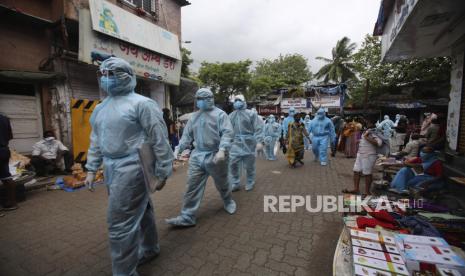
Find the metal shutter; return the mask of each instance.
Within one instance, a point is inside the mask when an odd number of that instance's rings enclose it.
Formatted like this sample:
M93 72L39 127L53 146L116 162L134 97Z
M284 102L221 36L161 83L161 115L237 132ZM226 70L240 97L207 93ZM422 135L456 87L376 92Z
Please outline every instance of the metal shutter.
M19 95L14 95L15 91L0 91L0 111L10 118L14 139L10 141L9 146L11 149L24 154L28 154L32 152L32 146L41 139L43 131L42 126L41 110L40 101L38 93L33 91L33 96Z
M80 99L100 100L100 95L96 72L98 67L93 65L81 64L74 62L67 62L66 69L68 73L68 84L71 89L72 98Z

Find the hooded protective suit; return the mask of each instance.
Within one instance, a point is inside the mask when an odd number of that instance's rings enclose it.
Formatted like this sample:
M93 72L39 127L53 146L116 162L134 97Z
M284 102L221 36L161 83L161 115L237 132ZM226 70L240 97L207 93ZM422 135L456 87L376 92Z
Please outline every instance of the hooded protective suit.
M305 125L305 129L310 133L309 131L311 120L309 115L306 115L304 120L303 123ZM306 137L304 137L304 149L306 150L310 150L311 144L311 140Z
M221 196L224 202L224 207L227 212L231 214L235 212L236 208L236 203L232 200L231 191L227 178L228 174L228 163L224 153L230 149L234 134L229 118L224 111L214 106L214 101L213 94L209 89L201 88L196 93L197 106L200 110L194 113L188 121L179 144L177 151L181 152L188 147L195 141L195 148L190 155L187 185L187 189L184 195L184 200L180 216L165 220L167 223L176 226L192 226L196 224L195 214L199 207L205 190L207 180L209 176L213 177L215 185Z
M293 123L294 121L294 116L296 113L294 106L289 108L289 113L287 117L283 120L282 125L283 133L283 137L287 137L287 135L289 124Z
M101 64L100 69L103 74L100 81L102 89L106 91L108 95L103 102L96 107L90 119L92 127L90 146L88 151L86 168L92 173L96 171L104 163L104 176L109 195L107 223L108 221L113 275L137 275L136 268L139 261L151 256L155 256L159 251L158 240L152 203L145 185L137 150L143 143L153 143L153 151L156 157L155 172L159 179L166 179L172 172L173 154L168 141L168 137L165 124L162 117L162 113L155 101L135 93L136 77L130 65L122 59L113 57L106 60Z
M240 190L240 180L242 169L243 167L246 171L247 181L246 190L250 190L254 188L255 182L256 169L255 162L256 162L255 153L257 143L263 144L263 121L259 118L257 113L252 110L246 110L246 103L237 98L234 104L234 110L229 116L234 132L234 140L229 155L229 175L233 191Z
M316 161L320 160L320 164L324 166L327 165L328 160L327 155L328 141L335 142L335 129L333 124L331 120L326 117L324 108L320 108L317 112L315 118L311 121L309 131L312 135L312 148Z
M274 149L275 145L281 134L281 125L275 121L275 117L271 114L268 118L268 123L265 125L264 134L265 152L267 160L272 160L270 161L276 160L276 157L274 153Z
M394 126L394 122L391 120L390 119L388 115L385 115L383 121L377 125L377 129L378 129L382 130L384 137L389 138L392 136L392 127Z

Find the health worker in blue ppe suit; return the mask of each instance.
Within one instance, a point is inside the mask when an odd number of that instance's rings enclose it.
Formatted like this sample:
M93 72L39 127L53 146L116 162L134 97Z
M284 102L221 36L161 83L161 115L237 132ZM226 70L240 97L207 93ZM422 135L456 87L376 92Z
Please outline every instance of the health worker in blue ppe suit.
M329 141L331 141L331 144L334 143L336 135L334 126L331 120L327 117L323 108L320 108L317 112L315 118L311 121L310 125L309 132L312 136L312 148L316 162L319 160L322 166L326 166L328 161L327 153Z
M388 115L385 115L383 121L377 125L377 129L382 130L383 134L383 136L387 138L391 138L392 136L392 129L394 126L394 122L391 120L390 119Z
M234 138L231 149L229 153L229 170L230 182L232 186L232 190L236 191L240 190L240 181L242 170L243 168L246 172L247 182L245 188L247 191L252 190L255 184L256 166L256 160L255 153L256 149L260 152L263 148L263 121L255 111L246 109L246 104L242 99L236 98L233 105L234 110L229 116L234 132Z
M289 124L292 124L294 121L294 117L296 113L296 111L294 107L290 107L289 110L288 116L284 119L282 123L283 137L287 137L287 135Z
M309 115L306 115L304 120L303 123L308 133L309 132L311 120ZM309 138L305 137L304 138L304 149L306 150L310 150L311 146L311 142Z
M274 151L275 145L281 134L281 125L275 121L275 119L274 115L269 115L267 124L265 126L264 132L264 136L265 152L267 160L273 161L277 159L276 158Z
M86 167L88 171L85 183L92 192L96 172L103 162L105 182L109 193L107 218L109 234L113 275L138 275L136 269L139 264L150 260L159 254L159 247L153 207L148 190L145 184L137 150L143 143L151 143L155 158L155 175L159 181L157 188L161 189L172 172L173 153L170 147L166 128L161 110L155 101L135 93L136 76L130 65L123 59L112 57L102 62L99 72L101 74L100 83L101 89L105 91L108 96L94 110L90 119L92 129Z
M194 113L188 121L179 144L175 150L175 155L189 147L193 141L195 147L190 156L188 174L187 189L184 195L182 210L180 215L166 220L168 224L184 227L193 226L196 224L196 212L199 207L204 194L208 177L212 176L216 187L224 203L224 208L230 215L236 212L236 204L232 198L232 194L228 181L228 162L227 153L230 149L234 134L228 115L221 109L215 107L213 94L209 89L201 88L196 93L196 104L199 110Z

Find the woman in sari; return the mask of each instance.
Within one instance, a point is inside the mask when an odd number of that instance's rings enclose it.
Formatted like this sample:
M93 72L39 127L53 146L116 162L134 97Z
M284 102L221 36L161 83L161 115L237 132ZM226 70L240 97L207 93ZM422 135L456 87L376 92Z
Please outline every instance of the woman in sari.
M300 122L300 114L296 114L295 119L293 123L289 124L288 129L287 135L288 149L286 154L289 164L291 168L295 168L298 161L303 166L304 151L305 153L304 144L304 138L310 139L309 135L305 127L304 123Z
M360 124L354 120L352 121L346 125L343 131L343 138L341 139L344 139L343 145L343 149L344 153L347 158L353 158L355 157L357 153L357 147L359 139L360 141L361 135L361 129Z

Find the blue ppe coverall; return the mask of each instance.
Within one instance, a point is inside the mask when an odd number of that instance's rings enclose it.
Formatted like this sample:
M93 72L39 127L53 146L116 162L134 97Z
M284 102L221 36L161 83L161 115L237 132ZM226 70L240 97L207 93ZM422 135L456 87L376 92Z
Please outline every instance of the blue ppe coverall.
M259 118L257 113L252 110L246 110L246 104L240 100L236 100L235 105L235 109L229 116L234 132L234 138L229 155L229 170L230 182L232 186L232 190L235 191L240 189L240 180L243 168L246 172L247 181L246 186L246 190L252 190L255 184L256 166L256 161L255 152L257 143L263 143L263 121Z
M144 143L151 143L156 158L155 173L159 179L166 179L172 172L173 153L169 144L167 132L160 108L155 101L135 93L136 77L130 65L122 59L113 57L106 60L101 64L100 69L103 75L100 79L100 86L108 95L94 110L90 120L92 129L86 167L90 172L96 172L103 162L104 168L104 177L109 196L107 215L111 254L113 275L138 275L136 269L139 260L157 255L159 251L158 239L155 221L153 205L144 181L137 150Z
M228 181L228 165L227 158L223 161L215 163L214 158L219 150L226 151L230 149L234 134L228 115L222 110L214 106L214 101L213 94L209 89L201 88L196 92L197 106L200 110L195 112L188 121L179 144L179 153L189 147L195 141L194 145L195 147L190 156L188 172L187 189L184 195L183 204L180 216L166 220L167 223L177 226L192 226L196 224L196 213L203 197L208 177L212 176L216 187L224 203L224 207L226 210L236 203L232 200L231 191Z
M264 134L265 153L266 153L267 160L276 160L276 157L274 153L274 149L275 145L281 134L281 125L275 121L275 120L274 116L270 115L268 119L268 123L265 125Z
M284 119L282 123L283 137L287 137L288 128L289 124L294 123L294 116L296 113L295 109L294 107L290 107L288 116Z
M308 133L311 133L309 132L311 120L309 115L306 115L304 120L303 122ZM311 144L311 142L309 138L308 137L304 137L304 149L306 150L310 150Z
M321 107L317 112L315 118L311 121L309 131L312 135L312 149L316 161L319 160L321 165L327 165L328 159L327 154L328 142L334 143L336 134L334 126L332 122L325 114L325 110Z
M377 129L378 129L382 130L383 134L383 136L387 138L391 138L392 136L392 129L394 126L394 122L391 120L390 119L388 115L386 115L385 114L384 119L381 123L378 124Z

